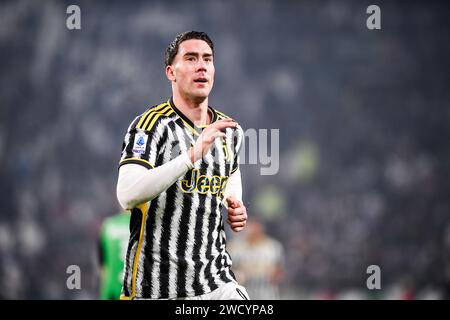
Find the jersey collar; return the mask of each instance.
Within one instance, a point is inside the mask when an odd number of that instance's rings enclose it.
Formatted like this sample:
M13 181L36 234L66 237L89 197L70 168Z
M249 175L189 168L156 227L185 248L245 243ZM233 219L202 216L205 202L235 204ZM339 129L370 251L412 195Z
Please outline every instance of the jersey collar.
M183 113L177 108L173 100L172 96L168 101L169 106L173 109L178 116L182 119L184 123L198 135L201 134L202 130L208 126L209 125L197 126ZM216 112L212 107L208 106L208 110L210 111L212 115L212 119L211 123L214 123L217 119L218 117Z

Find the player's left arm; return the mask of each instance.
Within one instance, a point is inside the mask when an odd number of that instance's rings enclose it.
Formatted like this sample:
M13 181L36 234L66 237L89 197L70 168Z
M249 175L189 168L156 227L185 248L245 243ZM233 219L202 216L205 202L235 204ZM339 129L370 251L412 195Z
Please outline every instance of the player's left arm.
M228 219L227 221L233 231L238 232L244 229L248 218L247 211L245 205L234 197L230 195L226 200L228 204Z
M242 200L242 188L241 173L239 168L240 156L239 157L244 135L242 128L239 124L233 133L234 155L233 163L230 175L224 193L224 204L228 211L228 217L227 221L233 231L238 232L244 229L248 217L246 208Z
M238 232L244 229L248 218L247 214L247 210L242 200L242 189L241 174L238 168L229 178L225 189L224 196L224 204L228 211L228 216L227 221L233 231Z

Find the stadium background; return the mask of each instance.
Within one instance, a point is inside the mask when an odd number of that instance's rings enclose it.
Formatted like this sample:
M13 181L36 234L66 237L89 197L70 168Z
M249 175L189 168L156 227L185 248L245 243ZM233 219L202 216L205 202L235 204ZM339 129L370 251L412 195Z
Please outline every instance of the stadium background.
M260 176L260 165L242 165L245 201L250 214L262 217L270 234L282 242L286 251L286 273L282 288L283 298L339 298L446 298L450 274L450 165L449 21L450 5L444 1L369 2L365 1L120 1L1 1L0 8L0 102L0 275L1 299L95 299L98 295L97 236L102 219L119 211L115 195L118 162L123 136L130 120L148 106L170 96L170 88L163 71L163 50L178 32L194 29L207 31L216 43L216 81L210 103L239 120L244 128L280 128L280 170L276 176ZM372 264L380 265L382 273L382 290L370 293L366 286L366 267ZM371 4L381 5L382 30L372 32L366 28L366 7ZM81 6L81 30L70 31L66 27L66 9L71 3ZM70 264L81 267L81 290L68 290L66 269Z

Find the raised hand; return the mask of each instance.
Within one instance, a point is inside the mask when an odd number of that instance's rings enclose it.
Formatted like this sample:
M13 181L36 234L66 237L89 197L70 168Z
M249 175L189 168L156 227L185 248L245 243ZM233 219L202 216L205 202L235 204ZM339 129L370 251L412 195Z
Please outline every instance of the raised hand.
M203 158L203 157L208 151L214 142L216 138L225 138L226 134L225 133L225 128L235 128L238 124L231 119L223 119L213 123L203 130L202 134L198 138L194 146L189 149L188 154L193 164L198 160Z

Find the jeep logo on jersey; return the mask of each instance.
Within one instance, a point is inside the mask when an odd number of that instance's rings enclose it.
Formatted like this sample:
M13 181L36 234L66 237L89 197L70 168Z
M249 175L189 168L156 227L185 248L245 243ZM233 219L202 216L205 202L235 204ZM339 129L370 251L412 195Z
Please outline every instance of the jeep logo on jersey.
M222 198L228 178L229 177L221 176L213 176L199 175L199 169L193 169L191 172L191 176L189 180L184 180L180 181L180 186L183 192L187 193L191 193L197 191L201 194L205 194L209 192L213 195L216 195Z

